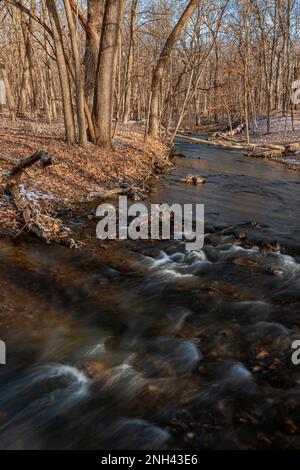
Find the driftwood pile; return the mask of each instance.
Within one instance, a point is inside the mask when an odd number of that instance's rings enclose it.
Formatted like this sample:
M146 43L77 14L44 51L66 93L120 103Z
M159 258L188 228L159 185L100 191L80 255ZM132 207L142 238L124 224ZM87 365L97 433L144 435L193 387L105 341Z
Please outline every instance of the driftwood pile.
M15 207L19 214L20 220L22 227L21 231L25 230L30 233L32 233L47 243L56 243L65 245L71 247L77 248L79 246L72 237L70 229L65 226L59 218L55 218L45 212L38 206L32 204L25 194L20 191L20 183L24 171L39 162L42 169L52 164L54 160L43 150L38 150L32 155L24 159L20 159L14 164L10 170L2 173L2 180L6 185L3 193L10 197Z

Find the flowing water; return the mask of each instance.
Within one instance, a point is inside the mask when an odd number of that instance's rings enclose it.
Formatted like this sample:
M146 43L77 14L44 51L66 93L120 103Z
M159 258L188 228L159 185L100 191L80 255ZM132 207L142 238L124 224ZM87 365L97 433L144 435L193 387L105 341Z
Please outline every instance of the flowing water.
M175 158L175 168L158 184L149 202L205 203L206 243L201 251L186 252L182 241L135 242L120 250L121 262L104 263L96 252L93 257L88 250L72 251L56 246L45 246L35 242L0 241L1 281L0 337L7 344L7 365L0 367L0 449L218 449L300 448L300 367L291 363L292 342L300 338L300 207L300 175L270 161L246 158L240 153L178 142L178 150L187 156ZM188 172L206 176L207 184L194 186L184 184L180 181Z

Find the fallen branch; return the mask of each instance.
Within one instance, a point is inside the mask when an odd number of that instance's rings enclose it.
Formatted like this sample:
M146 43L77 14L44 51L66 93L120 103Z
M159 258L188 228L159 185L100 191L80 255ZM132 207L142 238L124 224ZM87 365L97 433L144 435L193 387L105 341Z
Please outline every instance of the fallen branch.
M21 231L25 229L48 243L56 243L63 244L70 247L78 247L78 245L71 236L70 229L64 226L61 220L50 216L44 213L36 207L33 207L24 195L20 191L20 181L24 171L39 161L43 169L52 164L52 158L47 155L44 150L38 150L32 155L24 159L17 160L17 164L14 165L11 170L7 171L2 174L2 179L6 182L5 193L10 196L16 209L20 213L24 226Z
M117 195L121 195L126 194L132 190L128 187L129 188L118 188L111 190L106 190L102 189L97 191L90 192L87 196L87 201L91 201L95 199L103 200L110 199Z
M0 160L3 161L9 162L11 163L15 163L19 161L19 159L15 159L15 158L3 155L0 155Z
M128 195L131 199L138 200L142 199L146 196L141 188L126 186L128 185L124 185L124 187L117 188L110 190L106 190L102 189L94 192L90 192L87 196L87 201L91 202L92 201L96 199L105 201L103 200L111 199L118 195Z

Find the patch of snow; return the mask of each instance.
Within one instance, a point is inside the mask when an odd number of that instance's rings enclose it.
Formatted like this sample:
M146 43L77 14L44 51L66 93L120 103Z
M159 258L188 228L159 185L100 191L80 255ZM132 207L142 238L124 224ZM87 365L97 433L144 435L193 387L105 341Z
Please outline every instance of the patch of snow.
M37 205L39 200L53 200L57 199L54 196L42 193L37 191L31 190L27 190L23 184L20 184L19 189L20 187L20 193L30 202Z
M300 114L294 114L294 124L293 126L291 114L287 118L282 116L272 116L270 126L270 132L271 133L267 134L267 119L263 118L258 120L254 135L250 135L250 142L255 143L276 143L280 144L287 143L296 142L300 140ZM245 139L246 134L245 130L240 134L240 138Z
M114 143L116 147L121 148L126 148L126 144L119 139L115 139Z

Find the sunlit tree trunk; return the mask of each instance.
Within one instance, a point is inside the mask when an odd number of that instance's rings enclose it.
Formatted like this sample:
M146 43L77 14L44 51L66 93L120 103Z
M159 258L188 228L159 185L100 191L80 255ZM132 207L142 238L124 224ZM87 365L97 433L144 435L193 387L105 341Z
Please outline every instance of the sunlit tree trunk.
M134 56L134 38L136 19L137 0L132 0L131 10L130 25L129 52L128 50L127 68L126 72L125 89L124 107L123 122L128 123L130 116L131 107L132 87L133 60Z
M76 94L77 114L77 118L79 130L79 143L83 145L87 145L87 139L86 126L84 106L84 92L83 81L82 77L80 56L77 37L76 28L74 20L72 11L69 0L64 0L65 9L70 33L75 69L75 80Z
M7 103L10 113L11 120L14 121L16 120L16 107L14 98L11 89L10 82L8 76L7 71L4 64L0 64L0 77L2 77L4 84L6 96L6 99Z
M76 143L76 134L73 110L72 98L68 73L64 54L63 39L62 31L57 10L56 4L54 0L46 0L47 7L49 12L52 29L53 38L60 81L62 98L66 137L67 142L70 144Z
M112 124L116 70L118 55L119 38L123 21L125 4L125 0L106 0L99 51L98 68L97 69L93 110L93 118L97 145L107 147L112 147Z
M95 83L97 69L100 38L101 26L103 18L105 2L104 0L88 0L87 5L87 18L86 41L84 61L85 71L85 95L89 106L92 108L93 102Z

